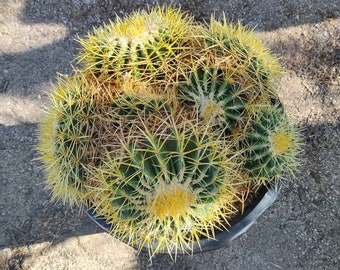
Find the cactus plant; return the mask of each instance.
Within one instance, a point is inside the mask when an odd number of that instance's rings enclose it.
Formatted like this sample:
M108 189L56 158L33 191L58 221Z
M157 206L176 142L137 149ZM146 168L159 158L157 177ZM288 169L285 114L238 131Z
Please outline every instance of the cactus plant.
M256 37L255 33L243 26L239 23L235 24L228 24L224 16L222 23L213 18L211 18L210 24L202 30L205 32L203 39L206 47L210 53L213 52L217 58L219 58L226 63L225 65L229 71L230 77L227 79L231 80L242 81L245 86L255 86L262 89L263 88L270 91L272 83L277 79L280 74L282 69L277 60L258 37Z
M290 124L287 116L281 106L277 105L276 106L264 107L258 113L255 118L247 128L245 132L245 136L243 148L245 149L246 160L245 167L252 177L257 186L264 185L268 185L268 183L282 179L284 173L293 175L297 168L299 155L301 150L301 137L296 129Z
M276 59L253 33L239 24L229 25L224 18L222 23L212 18L210 25L194 23L192 18L175 9L167 8L154 8L149 12L141 11L95 30L93 34L79 40L82 47L77 57L81 67L71 76L61 78L50 95L52 103L41 126L39 150L47 175L47 183L52 191L52 197L70 203L78 203L92 209L110 225L112 234L141 250L147 248L152 257L156 252L193 252L195 244L199 246L201 238L214 238L217 229L226 230L233 215L242 213L249 193L257 191L261 185L268 186L282 179L283 173L294 174L297 167L301 143L300 136L281 107L275 88L281 69Z
M47 111L46 116L40 127L40 143L38 148L41 153L41 159L48 174L47 181L52 190L53 198L60 199L66 202L73 204L81 200L85 182L87 181L86 172L86 168L89 158L96 147L94 136L95 132L94 102L91 93L86 91L93 84L82 76L78 76L60 78L58 85L54 86L49 98L52 102L51 108Z
M236 159L230 147L226 148L226 144L223 138L218 138L219 134L214 134L206 127L192 121L184 120L177 124L176 115L167 104L157 101L145 103L134 97L134 108L115 105L110 115L115 123L120 119L124 118L124 126L115 126L115 133L127 135L120 136L115 147L113 138L110 147L122 149L118 152L105 152L109 157L100 168L96 168L92 174L96 182L95 194L90 196L91 204L96 206L96 213L105 218L112 226L114 234L140 249L147 245L151 254L159 251L190 250L196 240L203 236L208 237L213 237L214 228L223 227L229 217L236 211L234 203L240 201L236 187L243 181L238 174ZM131 103L131 97L124 98L119 103ZM137 127L132 124L137 122Z
M213 119L215 124L225 127L231 132L237 129L243 128L247 122L257 110L265 104L278 99L277 95L274 89L275 83L278 79L281 73L281 68L276 59L268 51L259 39L249 30L239 24L232 25L227 23L224 18L224 23L219 22L212 18L210 25L201 28L199 39L201 49L198 54L194 57L195 60L190 68L183 71L179 76L183 78L179 83L178 88L182 99L197 109L201 118L209 119Z
M229 83L224 70L217 68L196 68L189 76L189 81L185 83L180 83L178 86L181 98L185 101L187 105L195 107L199 114L200 118L210 121L221 128L226 128L232 131L236 125L243 122L242 118L247 105L246 91L237 83Z
M148 13L144 11L138 12L122 20L118 18L115 22L111 22L102 28L95 29L94 33L83 39L78 39L82 47L77 58L84 67L85 70L90 70L100 80L112 82L116 80L120 81L123 78L136 78L144 80L153 81L157 79L156 83L159 84L161 80L166 80L169 75L175 70L178 57L182 57L187 50L187 37L190 33L193 19L174 9L154 8Z

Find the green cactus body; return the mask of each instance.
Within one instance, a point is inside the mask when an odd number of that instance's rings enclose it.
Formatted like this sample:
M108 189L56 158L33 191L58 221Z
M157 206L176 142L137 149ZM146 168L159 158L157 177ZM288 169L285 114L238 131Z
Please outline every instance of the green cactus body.
M214 202L216 195L213 191L218 191L221 186L221 176L218 175L220 169L217 164L221 161L212 155L210 147L204 145L208 142L202 141L193 134L187 138L187 134L176 134L173 132L163 138L146 138L147 140L139 143L144 147L136 150L133 146L129 146L129 157L117 162L118 164L118 171L122 178L112 180L112 189L117 193L113 196L117 198L111 201L112 206L117 206L117 214L123 219L128 218L132 219L143 214L138 209L141 202L147 203L147 195L152 196L153 193L158 191L155 187L161 185L172 186L174 181L190 193L196 193L203 206L208 207L208 202ZM180 211L173 211L168 204L169 209L163 209L161 205L157 205L155 211L161 217L171 216L170 214L180 213ZM177 136L183 136L183 142L176 141ZM176 210L180 210L181 205L176 205ZM193 186L188 187L189 180ZM143 181L139 180L143 177Z
M211 121L211 123L215 124L223 128L227 127L231 132L238 125L243 122L243 117L245 109L247 105L246 93L245 92L240 85L227 82L225 71L218 69L205 69L201 68L194 71L189 78L188 82L186 83L179 84L178 89L179 87L180 96L188 105L196 107L199 113L198 113L201 118Z
M295 129L289 122L287 117L282 108L275 106L270 108L265 108L256 115L254 120L249 126L245 132L244 148L246 155L246 160L245 167L253 178L258 186L272 182L282 178L284 173L293 174L298 164L298 157L301 147L301 139L298 133Z
M123 20L117 19L116 23L110 23L103 28L96 29L92 35L88 35L86 39L78 39L83 48L77 58L83 65L85 69L91 71L99 79L104 81L111 80L119 80L131 77L135 79L154 81L156 78L158 84L174 71L179 58L185 54L186 46L184 41L189 34L192 19L175 10L169 9L165 10L157 8L148 13L142 11L126 18ZM171 71L165 72L169 67Z

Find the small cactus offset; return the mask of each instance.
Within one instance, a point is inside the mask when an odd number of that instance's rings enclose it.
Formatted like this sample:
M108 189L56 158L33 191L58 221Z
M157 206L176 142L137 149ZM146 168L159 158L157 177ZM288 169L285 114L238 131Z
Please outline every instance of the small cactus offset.
M233 83L227 82L225 69L213 68L208 69L204 68L198 68L190 74L187 82L179 84L178 87L181 94L181 98L186 102L186 105L193 106L197 111L200 118L209 121L213 124L218 125L221 129L226 128L231 131L234 129L236 125L243 122L243 118L248 100L247 101L246 91L237 82Z
M302 141L298 131L290 122L282 107L275 89L282 70L276 59L252 32L239 24L231 25L212 18L210 24L194 23L194 19L177 9L157 7L148 12L142 11L110 23L79 40L82 47L77 57L81 67L71 76L62 77L51 93L51 105L41 126L39 149L42 161L47 172L47 184L52 191L52 197L71 204L76 203L92 209L110 225L112 234L140 250L148 249L151 257L158 252L173 254L193 251L202 238L214 238L217 230L227 230L229 222L235 215L242 214L249 193L255 194L261 186L269 186L277 184L285 174L294 175L299 163Z
M297 168L299 155L301 150L301 137L295 128L289 123L288 119L281 106L277 105L275 106L262 108L255 116L255 118L247 128L245 132L244 146L246 158L245 167L253 178L256 185L267 185L272 182L282 179L284 173L293 175Z
M40 124L40 139L39 150L41 153L41 159L48 174L47 183L51 187L53 198L68 202L72 204L82 202L84 189L84 185L87 181L86 172L87 165L96 148L96 143L94 135L96 133L95 122L95 109L92 94L86 91L94 85L79 74L77 76L60 78L58 85L54 86L53 91L50 96L52 103L51 108L47 111L45 120Z

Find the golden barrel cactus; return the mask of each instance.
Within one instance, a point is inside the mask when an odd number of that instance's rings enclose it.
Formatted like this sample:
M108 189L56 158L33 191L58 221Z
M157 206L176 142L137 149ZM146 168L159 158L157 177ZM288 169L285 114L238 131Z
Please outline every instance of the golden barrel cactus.
M147 248L151 256L158 252L189 252L199 243L201 238L214 238L216 229L227 229L229 220L243 209L247 194L263 185L270 185L281 180L284 172L293 174L298 164L298 155L301 149L301 138L283 110L275 90L281 71L279 63L253 32L238 24L233 25L212 19L210 24L195 23L191 17L176 9L157 7L148 12L142 11L110 23L79 40L81 48L77 56L80 66L73 75L61 77L50 95L52 102L41 125L39 149L44 167L47 172L47 183L52 191L52 197L72 204L76 203L92 209L111 226L111 233L139 249Z

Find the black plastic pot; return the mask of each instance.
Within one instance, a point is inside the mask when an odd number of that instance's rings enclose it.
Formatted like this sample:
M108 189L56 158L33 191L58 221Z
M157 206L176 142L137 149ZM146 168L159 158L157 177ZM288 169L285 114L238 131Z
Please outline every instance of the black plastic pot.
M281 183L280 185L269 187L271 188L264 187L259 190L258 195L248 206L245 210L243 214L235 217L230 223L231 227L224 231L215 231L215 239L211 239L205 238L200 240L200 246L196 243L194 244L193 251L188 251L190 254L191 252L196 253L216 249L224 247L230 246L232 240L244 233L249 229L266 209L271 206L276 199L279 192L281 188ZM90 209L86 211L87 215L99 226L108 233L110 233L110 225L106 223L104 219L96 216L95 210ZM147 249L143 247L142 251L147 251ZM164 252L168 253L167 251Z

